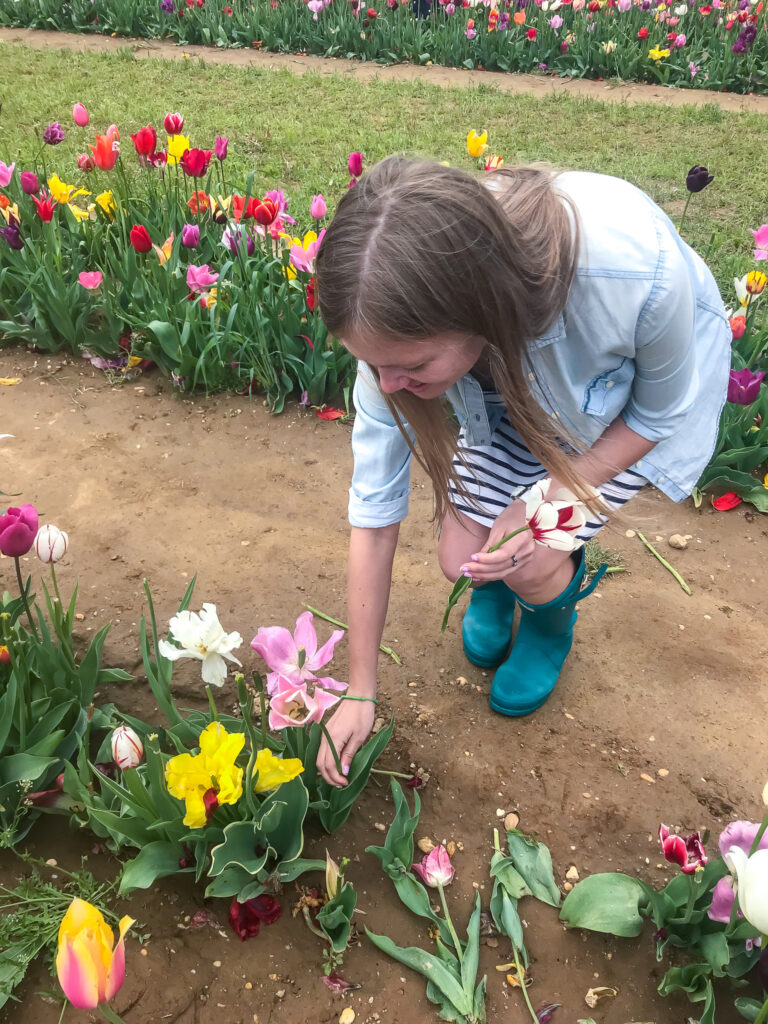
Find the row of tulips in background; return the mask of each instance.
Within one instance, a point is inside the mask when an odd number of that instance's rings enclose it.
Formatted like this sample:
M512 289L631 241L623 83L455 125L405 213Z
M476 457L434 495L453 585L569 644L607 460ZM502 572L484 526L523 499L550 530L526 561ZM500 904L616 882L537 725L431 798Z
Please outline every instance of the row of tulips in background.
M504 71L540 71L585 78L616 76L693 88L726 89L742 93L764 91L768 85L765 72L768 50L762 0L683 0L679 3L656 0L373 0L275 0L224 5L218 0L75 0L63 5L51 0L0 0L0 24L117 35L171 38L182 44L248 47L393 63L402 61Z
M329 787L317 773L316 760L327 711L345 698L346 684L322 674L344 632L338 629L320 646L310 611L299 616L294 633L279 626L258 629L251 646L268 669L265 681L254 671L250 684L237 672L234 693L226 693L227 714L217 710L213 692L227 685L227 662L243 667L236 653L244 642L240 634L223 630L214 605L206 603L198 614L189 610L194 580L169 624L169 638L160 637L153 602L145 583L150 617L141 620L140 640L145 672L164 723L147 723L109 703L96 704L97 690L110 683L131 681L129 673L99 666L107 627L98 632L82 657L74 635L76 590L68 604L62 602L55 566L69 551L69 537L51 524L39 525L37 510L29 504L0 512L0 553L16 564L20 596L3 595L0 624L0 846L16 850L39 814L61 815L92 832L105 847L127 860L120 876L120 894L151 886L162 877L183 873L205 883L205 896L228 898L231 924L243 940L280 914L273 893L310 871L325 871L332 891L317 892L304 917L325 942L325 966L329 976L342 964L357 896L334 863L303 857L305 822L312 815L327 833L335 832L346 820L392 734L393 721L377 730L351 761L345 788ZM175 662L188 658L199 662L209 710L180 712L171 690ZM94 1002L94 972L81 973L72 950L65 957L72 980L63 986L74 1005L93 1007L109 998L112 982L106 973ZM22 576L21 560L34 552L50 569L50 585L43 584L46 616ZM23 969L7 977L0 970L0 1006L23 976ZM81 906L62 933L93 925Z
M352 358L327 333L315 309L314 260L327 210L323 195L315 195L306 219L307 230L298 231L286 195L279 189L256 193L253 173L238 187L227 178L228 138L217 137L211 149L193 147L180 114L167 114L162 135L150 124L131 134L127 146L115 124L101 134L88 134L88 111L78 102L71 113L77 130L87 142L75 168L52 170L57 150L69 130L54 121L44 130L34 166L0 160L0 330L6 339L23 339L48 352L64 348L86 354L97 366L119 372L151 360L169 374L180 388L228 389L264 393L272 410L280 411L289 393L317 408L344 392L352 368Z

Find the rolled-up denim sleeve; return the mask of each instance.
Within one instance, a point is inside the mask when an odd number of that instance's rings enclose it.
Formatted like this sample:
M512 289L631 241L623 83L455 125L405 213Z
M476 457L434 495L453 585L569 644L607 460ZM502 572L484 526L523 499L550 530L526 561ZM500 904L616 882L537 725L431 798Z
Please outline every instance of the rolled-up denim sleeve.
M651 441L658 442L674 434L695 401L700 388L695 348L696 302L692 277L693 271L666 225L658 224L660 250L656 276L651 291L638 319L635 337L635 373L630 398L622 413L622 418L633 431Z
M376 528L398 523L407 516L410 487L410 468L411 452L386 403L368 367L360 363L353 392L356 415L352 433L352 444L354 463L352 482L349 492L348 516L350 524L355 527Z

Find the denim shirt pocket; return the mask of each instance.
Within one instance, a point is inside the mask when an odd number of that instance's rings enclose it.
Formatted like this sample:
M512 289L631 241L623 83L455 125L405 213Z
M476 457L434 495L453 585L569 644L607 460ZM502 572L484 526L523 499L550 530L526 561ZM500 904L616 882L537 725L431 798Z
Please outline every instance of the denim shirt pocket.
M592 378L586 386L581 411L610 423L619 415L629 399L630 385L634 377L634 362L626 356L619 365Z

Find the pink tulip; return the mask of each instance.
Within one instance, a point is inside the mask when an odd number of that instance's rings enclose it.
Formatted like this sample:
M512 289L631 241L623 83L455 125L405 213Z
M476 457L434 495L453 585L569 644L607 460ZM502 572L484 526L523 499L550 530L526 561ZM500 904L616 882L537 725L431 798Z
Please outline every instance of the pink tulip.
M750 229L754 237L757 248L754 251L754 258L759 261L768 260L768 224L764 224L756 230Z
M209 265L204 265L198 266L190 264L187 270L186 282L191 293L200 293L216 284L219 274L211 272Z
M305 249L302 245L295 244L291 246L290 253L290 262L294 268L305 273L314 274L314 264L316 255L325 233L325 229L323 229L315 241L311 242Z
M0 162L0 187L7 187L11 180L15 167L15 163L8 165L1 161Z
M285 728L302 727L321 720L326 711L340 701L338 696L316 685L311 696L307 689L306 683L296 683L290 679L274 674L267 678L270 695L269 728L275 731Z
M271 671L299 686L306 681L316 681L315 673L332 659L335 645L344 637L344 630L335 630L327 642L318 649L318 639L313 623L312 612L304 612L298 617L294 634L283 627L260 627L250 645L263 659ZM331 689L346 688L342 683L331 687L326 679L320 681Z
M78 277L79 282L86 290L96 290L101 286L103 279L102 273L98 271L93 271L89 272L81 272Z
M84 127L88 125L90 119L88 111L82 103L79 102L74 104L72 113L74 122L78 127Z
M8 557L20 557L29 552L33 545L38 531L38 514L34 506L28 504L18 507L8 508L6 512L0 515L0 553Z
M82 153L77 158L77 165L80 170L86 173L91 173L95 167L91 158L88 154Z
M363 166L363 154L359 152L353 152L349 154L348 165L349 173L355 178L361 177Z
M426 885L435 888L446 886L453 880L455 872L449 854L444 846L439 845L423 858L420 864L412 865L412 871L419 876Z
M21 187L23 192L28 195L36 194L39 190L39 182L37 173L25 171L21 172L20 179Z
M125 974L124 934L134 922L129 916L123 917L119 923L119 937L116 947L112 948L113 934L99 910L87 902L75 897L60 925L56 966L59 982L68 1000L78 1009L93 1009L113 998L122 986Z
M313 195L313 199L310 208L310 216L317 221L321 220L327 215L327 204L322 194Z
M222 161L226 160L228 148L228 138L217 136L215 141L214 154L217 160Z

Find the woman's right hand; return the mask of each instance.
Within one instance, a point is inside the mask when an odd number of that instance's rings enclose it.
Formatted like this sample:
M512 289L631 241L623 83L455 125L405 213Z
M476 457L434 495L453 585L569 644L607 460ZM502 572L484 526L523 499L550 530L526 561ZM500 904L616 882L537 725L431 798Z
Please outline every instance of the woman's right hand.
M370 734L374 723L376 705L370 700L341 700L334 714L327 723L327 729L341 762L342 772L339 771L326 737L322 738L317 759L317 767L325 781L337 788L344 788L347 784L346 775L354 755Z

